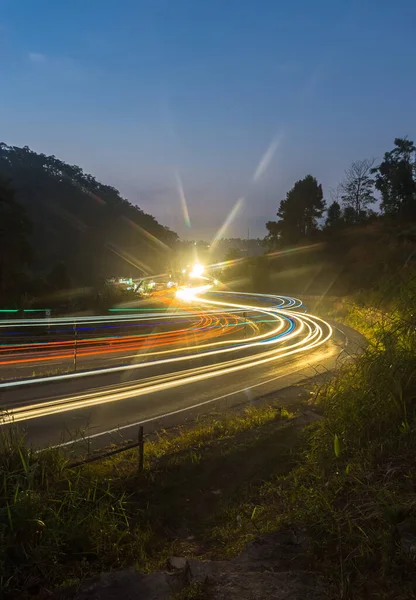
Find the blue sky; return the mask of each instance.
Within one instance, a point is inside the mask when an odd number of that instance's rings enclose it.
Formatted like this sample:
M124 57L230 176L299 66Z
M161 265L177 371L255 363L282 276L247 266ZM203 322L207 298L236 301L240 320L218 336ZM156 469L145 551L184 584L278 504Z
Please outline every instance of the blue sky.
M1 0L0 5L0 59L1 79L0 108L1 142L27 146L81 166L102 181L119 188L122 194L183 236L210 239L241 197L225 235L245 236L249 225L251 235L264 235L264 222L274 218L279 201L296 180L311 172L323 185L326 199L352 160L380 156L392 147L394 136L415 137L416 58L414 44L416 5L415 0L299 0L291 3L284 0L70 0ZM181 182L188 207L191 228L185 222L177 181Z

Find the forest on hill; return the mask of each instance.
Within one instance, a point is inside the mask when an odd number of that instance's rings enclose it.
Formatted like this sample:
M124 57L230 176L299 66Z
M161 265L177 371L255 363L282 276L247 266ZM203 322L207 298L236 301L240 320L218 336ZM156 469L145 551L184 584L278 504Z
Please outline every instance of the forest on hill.
M266 223L268 233L264 241L266 255L245 261L241 253L233 251L228 256L231 266L227 273L227 280L235 289L305 295L330 295L345 296L361 290L376 290L384 280L403 268L407 271L416 265L416 148L412 140L405 138L395 138L393 149L384 153L383 159L378 163L372 158L354 161L346 170L337 188L329 190L330 201L326 200L322 184L310 174L295 182L277 208L277 219Z
M97 285L102 279L113 275L138 277L156 272L161 272L166 266L170 249L177 239L177 235L148 214L122 197L117 189L100 182L77 166L67 164L55 157L36 153L26 146L22 148L1 143L0 148L0 279L1 285L0 292L4 298L14 298L31 287L22 268L28 265L31 277L61 279L61 284L70 283L72 287Z

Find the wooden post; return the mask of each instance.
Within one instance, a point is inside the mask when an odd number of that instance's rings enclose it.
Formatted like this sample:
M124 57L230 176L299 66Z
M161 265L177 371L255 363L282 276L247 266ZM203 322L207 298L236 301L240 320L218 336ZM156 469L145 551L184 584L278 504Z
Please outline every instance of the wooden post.
M139 426L138 438L139 458L139 466L138 468L140 473L143 472L144 454L144 441L143 430L143 426Z
M76 372L77 368L77 326L75 321L73 326L74 336L74 359L73 357L74 372Z

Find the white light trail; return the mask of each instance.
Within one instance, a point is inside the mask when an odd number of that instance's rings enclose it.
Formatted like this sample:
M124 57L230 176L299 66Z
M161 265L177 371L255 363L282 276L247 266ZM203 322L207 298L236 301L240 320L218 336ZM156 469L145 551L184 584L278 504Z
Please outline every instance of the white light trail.
M149 395L166 390L187 386L191 384L236 373L243 370L257 368L293 355L310 352L327 342L333 333L330 325L318 317L280 308L282 297L264 295L234 294L235 300L247 297L246 303L234 302L232 293L227 294L227 302L199 295L207 290L187 288L190 292L189 301L196 303L198 307L206 307L208 313L213 308L232 314L236 312L241 320L241 311L262 316L275 322L264 333L259 332L246 338L204 343L192 348L192 353L185 356L169 356L134 365L97 370L92 374L113 372L127 368L137 369L183 362L189 366L189 360L209 357L210 361L206 365L174 371L140 380L132 381L107 388L69 395L44 402L37 402L20 406L3 415L2 424L29 420L65 412L71 410L85 408ZM247 302L254 297L271 305L263 308ZM285 306L300 306L296 299L284 298L283 302ZM69 378L67 374L43 379L49 381L62 381ZM154 354L173 354L172 349ZM217 362L212 361L213 356L219 357ZM87 374L71 374L75 377Z

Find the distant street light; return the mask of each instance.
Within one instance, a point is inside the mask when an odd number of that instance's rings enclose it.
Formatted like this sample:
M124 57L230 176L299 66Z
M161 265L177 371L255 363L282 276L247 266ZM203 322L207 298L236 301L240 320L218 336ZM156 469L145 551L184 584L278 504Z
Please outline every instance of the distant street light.
M197 263L195 264L194 264L190 274L191 277L200 277L202 276L204 272L204 268L201 264Z

